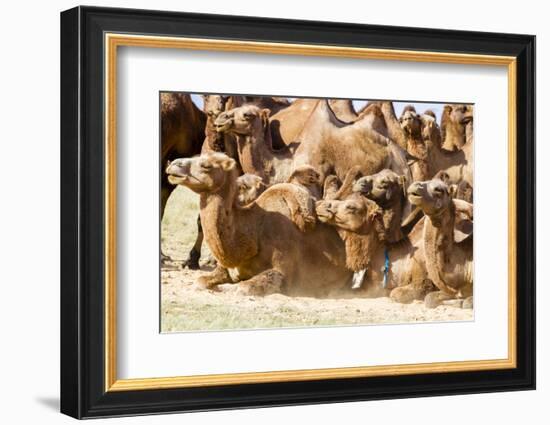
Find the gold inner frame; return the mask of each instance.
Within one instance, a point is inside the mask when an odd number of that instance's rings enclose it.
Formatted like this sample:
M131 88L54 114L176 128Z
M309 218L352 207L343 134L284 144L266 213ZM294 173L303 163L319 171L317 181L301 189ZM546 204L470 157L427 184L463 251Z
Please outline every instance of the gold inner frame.
M516 367L516 135L516 57L502 56L345 47L225 40L168 37L106 33L104 41L105 51L105 204L105 391L119 391L259 383L399 375L507 369ZM116 146L117 50L118 46L243 52L294 55L339 57L347 58L501 66L507 67L508 77L508 297L508 357L504 359L371 366L259 372L130 379L117 379L116 366L117 359L116 306L116 161Z

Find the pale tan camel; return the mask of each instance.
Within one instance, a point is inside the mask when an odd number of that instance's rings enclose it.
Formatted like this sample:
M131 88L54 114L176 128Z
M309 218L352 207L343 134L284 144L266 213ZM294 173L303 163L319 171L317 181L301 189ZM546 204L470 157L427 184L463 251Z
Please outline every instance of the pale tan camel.
M236 268L242 292L253 294L265 294L281 291L290 295L305 294L321 296L349 282L352 273L344 267L344 247L334 228L320 224L308 232L301 232L293 221L285 196L294 193L299 197L304 191L309 199L309 193L297 185L285 184L286 195L279 195L279 185L271 186L254 202L245 208L236 208L235 203L237 173L234 160L221 153L210 153L199 157L174 160L166 169L171 183L183 185L201 195L201 219L207 243L220 264L227 268ZM215 276L201 280L208 287L228 281L228 276Z
M439 290L427 296L425 302L428 307L434 307L449 299L457 299L464 300L463 306L471 306L473 298L473 252L472 248L473 222L473 208L472 204L452 198L449 188L443 181L435 179L429 181L413 183L408 189L408 196L411 203L420 207L426 216L424 220L423 235L424 254L429 277Z
M463 149L466 144L473 142L473 105L461 104L446 104L443 110L441 120L441 127L442 147L447 150L451 151Z

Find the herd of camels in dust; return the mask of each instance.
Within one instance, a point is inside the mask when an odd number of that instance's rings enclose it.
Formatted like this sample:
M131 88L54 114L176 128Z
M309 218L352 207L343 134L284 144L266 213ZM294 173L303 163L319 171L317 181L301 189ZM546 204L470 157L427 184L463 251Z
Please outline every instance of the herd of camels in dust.
M351 100L300 98L292 101L286 98L242 96L203 95L203 110L197 107L188 93L161 92L161 215L172 190L179 184L201 195L197 241L182 266L197 269L203 238L218 265L212 272L205 272L199 279L200 286L210 290L223 283L235 283L243 294L260 295L277 294L324 297L343 291L366 297L388 296L396 302L407 303L420 299L429 309L445 303L472 309L473 302L473 106L463 104L445 104L438 124L434 111L418 111L409 104L397 118L392 101L370 101L357 112ZM161 252L161 263L166 264L172 260Z

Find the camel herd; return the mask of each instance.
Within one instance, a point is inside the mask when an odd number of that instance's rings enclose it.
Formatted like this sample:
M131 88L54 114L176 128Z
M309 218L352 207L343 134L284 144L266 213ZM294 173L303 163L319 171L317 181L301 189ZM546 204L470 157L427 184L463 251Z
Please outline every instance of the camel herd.
M285 98L238 96L204 95L202 112L187 93L161 93L161 211L175 185L185 186L200 195L199 230L197 240L184 266L197 269L203 237L217 262L216 270L200 277L201 284L207 289L223 283L237 283L244 293L258 295L280 292L290 295L328 296L338 291L352 291L359 296L388 296L402 304L422 299L429 308L448 302L470 309L473 304L473 109L471 105L452 104L444 106L439 124L433 111L419 112L408 105L397 118L392 101L369 102L358 113L350 100L301 98L291 102Z

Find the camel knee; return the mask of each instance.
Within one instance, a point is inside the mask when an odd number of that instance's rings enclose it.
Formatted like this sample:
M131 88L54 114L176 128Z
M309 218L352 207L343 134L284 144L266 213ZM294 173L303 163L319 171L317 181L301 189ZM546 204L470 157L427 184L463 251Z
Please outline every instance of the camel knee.
M280 293L284 284L284 275L280 272L274 269L270 269L259 274L250 279L239 283L239 292L248 295L266 296L275 293Z
M201 286L206 289L210 289L218 285L226 283L232 283L232 280L228 270L220 265L219 265L210 273L199 277L198 281Z
M444 301L449 300L454 298L454 296L448 294L441 291L437 291L427 294L424 300L425 306L428 308L435 308L440 305L443 304Z

